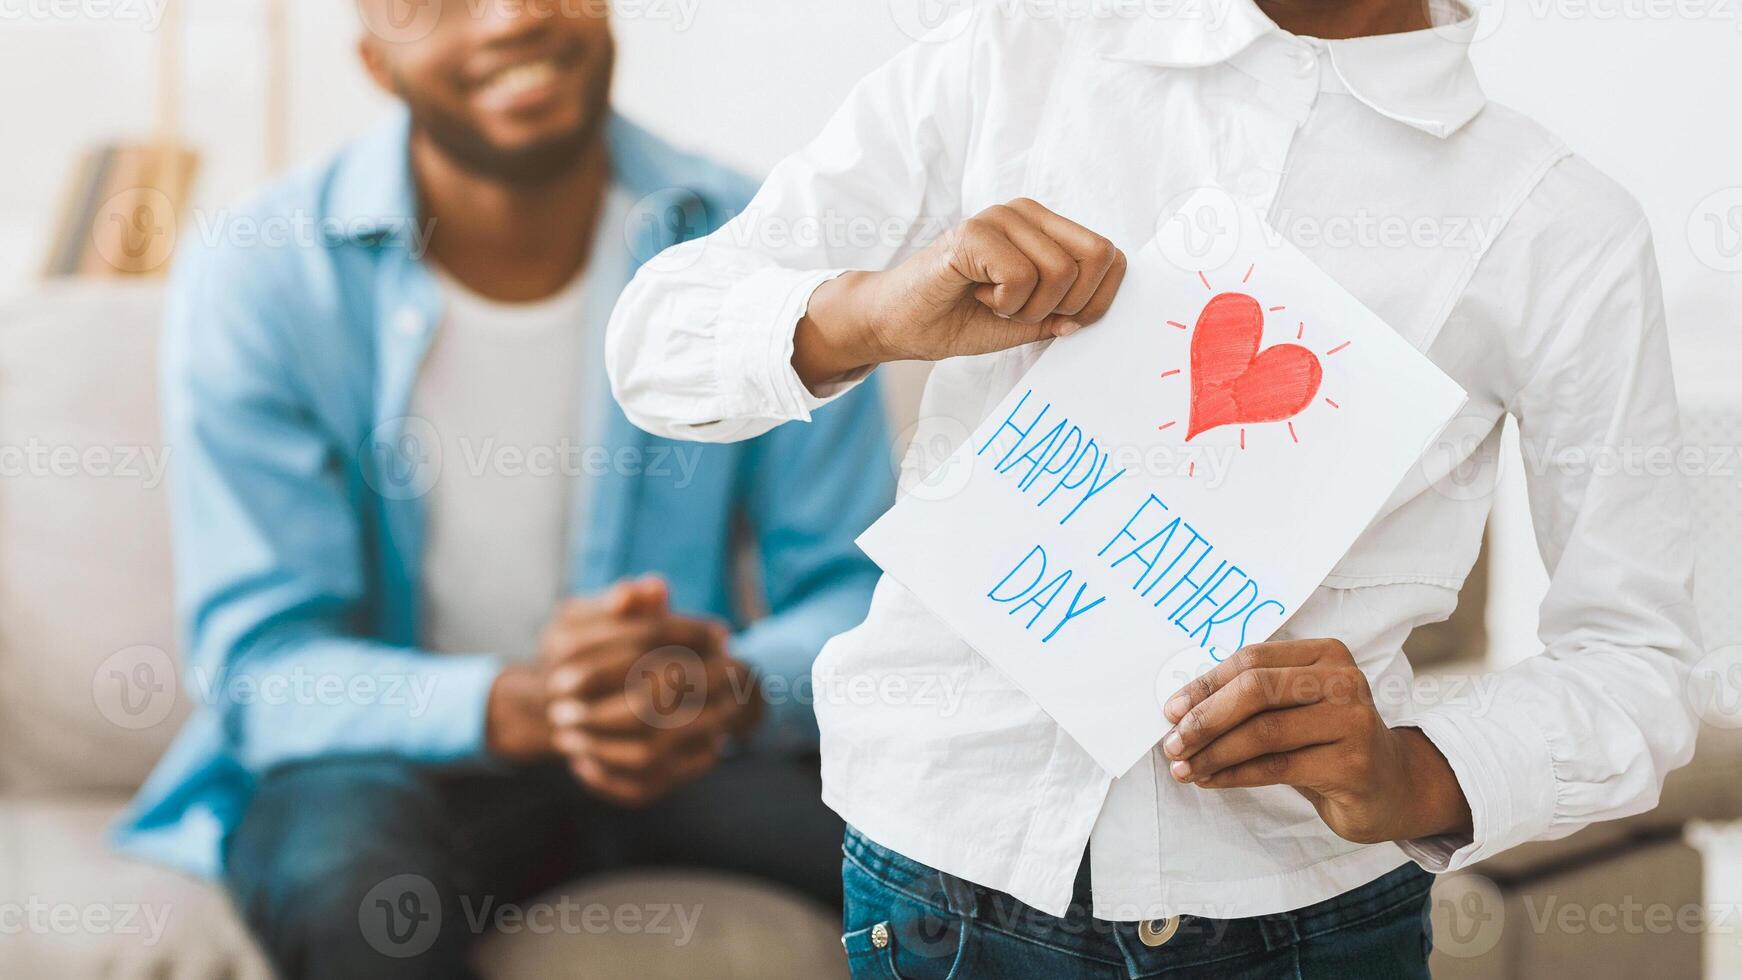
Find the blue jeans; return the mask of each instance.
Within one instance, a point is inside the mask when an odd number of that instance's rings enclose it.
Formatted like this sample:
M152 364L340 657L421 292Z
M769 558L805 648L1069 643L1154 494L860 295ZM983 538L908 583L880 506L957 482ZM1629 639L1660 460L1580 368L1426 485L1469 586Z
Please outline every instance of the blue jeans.
M267 773L226 846L225 883L240 913L282 978L470 978L469 948L504 912L578 876L630 867L665 865L704 867L759 876L839 906L841 821L821 803L816 760L745 757L725 760L710 773L643 810L630 811L592 798L561 766L437 768L385 757L352 757L299 763ZM527 913L549 917L558 910L534 906Z
M845 943L854 980L1107 980L1165 976L1236 978L1426 978L1431 939L1428 921L1431 875L1411 863L1340 896L1291 912L1226 921L1182 916L1175 933L1158 946L1144 943L1141 931L1158 940L1166 930L1094 919L1089 914L1088 861L1078 875L1071 906L1064 918L1048 916L1003 893L968 883L883 848L849 827L844 843Z

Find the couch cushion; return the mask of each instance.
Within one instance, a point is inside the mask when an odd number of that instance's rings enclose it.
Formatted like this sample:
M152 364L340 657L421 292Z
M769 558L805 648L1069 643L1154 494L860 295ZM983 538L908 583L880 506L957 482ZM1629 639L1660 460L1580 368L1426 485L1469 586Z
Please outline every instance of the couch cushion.
M267 980L269 969L222 892L213 885L121 856L104 846L103 829L124 801L118 796L70 796L54 799L0 798L0 977L75 977ZM585 880L509 911L491 909L488 921L500 927L479 946L480 968L490 978L556 977L653 980L821 980L846 976L837 918L811 902L741 877L699 872L666 871L629 873Z
M848 976L838 918L810 901L733 876L683 871L644 871L586 880L525 905L525 926L509 919L516 931L491 934L480 947L481 971L494 978L572 978L576 980L696 980L829 980Z
M1476 866L1481 873L1504 883L1527 880L1555 870L1593 860L1646 839L1660 838L1695 820L1723 822L1742 818L1742 781L1735 776L1742 767L1742 728L1735 712L1707 711L1702 713L1714 722L1701 725L1693 761L1667 776L1657 808L1623 819L1597 823L1565 838L1527 843L1498 854ZM1480 675L1488 669L1482 660L1466 660L1420 672L1423 676L1448 677Z
M1577 976L1580 980L1631 980L1638 977L1684 978L1701 976L1703 916L1700 855L1675 837L1613 849L1600 860L1569 866L1522 883L1493 880L1478 872L1445 875L1435 884L1432 912L1435 951L1429 965L1436 980L1529 980L1541 977Z
M231 978L235 980L267 980L271 973L220 891L198 880L118 855L105 845L104 829L123 803L122 797L102 795L44 799L17 796L0 800L0 907L13 917L0 941L0 976L143 978Z
M0 310L0 785L37 791L55 788L135 788L160 753L188 709L176 679L164 474L167 458L159 437L155 358L161 288L154 284L69 282L51 285Z

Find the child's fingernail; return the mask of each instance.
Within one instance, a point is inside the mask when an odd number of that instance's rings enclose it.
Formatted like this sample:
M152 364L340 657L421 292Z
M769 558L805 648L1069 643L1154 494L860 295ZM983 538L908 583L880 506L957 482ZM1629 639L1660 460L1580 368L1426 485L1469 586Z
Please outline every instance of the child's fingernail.
M1183 715L1187 707L1188 700L1184 692L1173 695L1164 705L1164 713L1170 720L1177 722Z
M1189 780L1191 773L1191 768L1188 762L1180 761L1176 761L1170 765L1170 771L1176 780L1183 781Z
M1162 744L1165 752L1169 755L1177 758L1183 750L1183 741L1177 731L1177 730L1169 732L1164 738Z
M1081 327L1080 323L1073 321L1064 321L1054 328L1055 337L1066 337L1078 331Z

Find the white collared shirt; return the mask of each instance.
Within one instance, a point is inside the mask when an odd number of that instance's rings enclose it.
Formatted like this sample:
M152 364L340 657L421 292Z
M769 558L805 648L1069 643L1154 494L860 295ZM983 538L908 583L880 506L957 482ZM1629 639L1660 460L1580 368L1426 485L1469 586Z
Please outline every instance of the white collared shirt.
M1133 14L1128 4L1091 13L1060 4L1022 14L999 4L962 14L861 82L819 138L777 167L747 212L713 236L663 253L626 290L613 316L607 355L615 392L633 421L659 434L705 440L745 439L821 405L790 367L793 329L816 285L845 269L886 269L938 232L992 204L1027 195L1135 251L1192 188L1219 185L1268 216L1271 225L1470 392L1470 404L1278 638L1334 637L1345 641L1370 679L1387 722L1419 726L1449 760L1473 811L1474 837L1362 846L1339 839L1292 788L1211 791L1175 783L1158 753L1112 780L1017 687L886 576L864 624L830 642L815 667L827 802L874 840L918 860L1061 914L1086 844L1090 846L1096 917L1126 921L1182 913L1228 918L1296 908L1354 888L1412 857L1431 870L1454 869L1514 845L1651 808L1666 773L1690 757L1696 727L1683 691L1696 650L1688 518L1679 483L1625 462L1628 447L1676 451L1678 427L1657 274L1645 218L1630 197L1530 121L1484 98L1466 54L1475 23L1459 8L1417 33L1328 42L1285 34L1247 0L1159 18ZM1495 479L1502 418L1511 414L1526 440L1531 506L1551 586L1541 613L1544 654L1469 687L1413 687L1401 644L1412 627L1446 617L1477 553ZM938 461L975 427L1040 353L1041 346L940 362L927 385L916 442Z

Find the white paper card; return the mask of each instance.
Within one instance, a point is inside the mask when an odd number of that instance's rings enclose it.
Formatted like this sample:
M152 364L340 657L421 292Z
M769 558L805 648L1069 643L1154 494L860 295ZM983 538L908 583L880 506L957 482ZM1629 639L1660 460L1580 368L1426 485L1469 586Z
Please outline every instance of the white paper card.
M1052 345L946 463L955 493L909 493L858 539L867 554L1038 702L1110 775L1122 775L1166 733L1162 704L1178 687L1242 647L1268 638L1320 584L1464 401L1463 389L1254 214L1218 196L1191 199L1148 245L1130 256L1127 278L1111 311L1099 324Z

